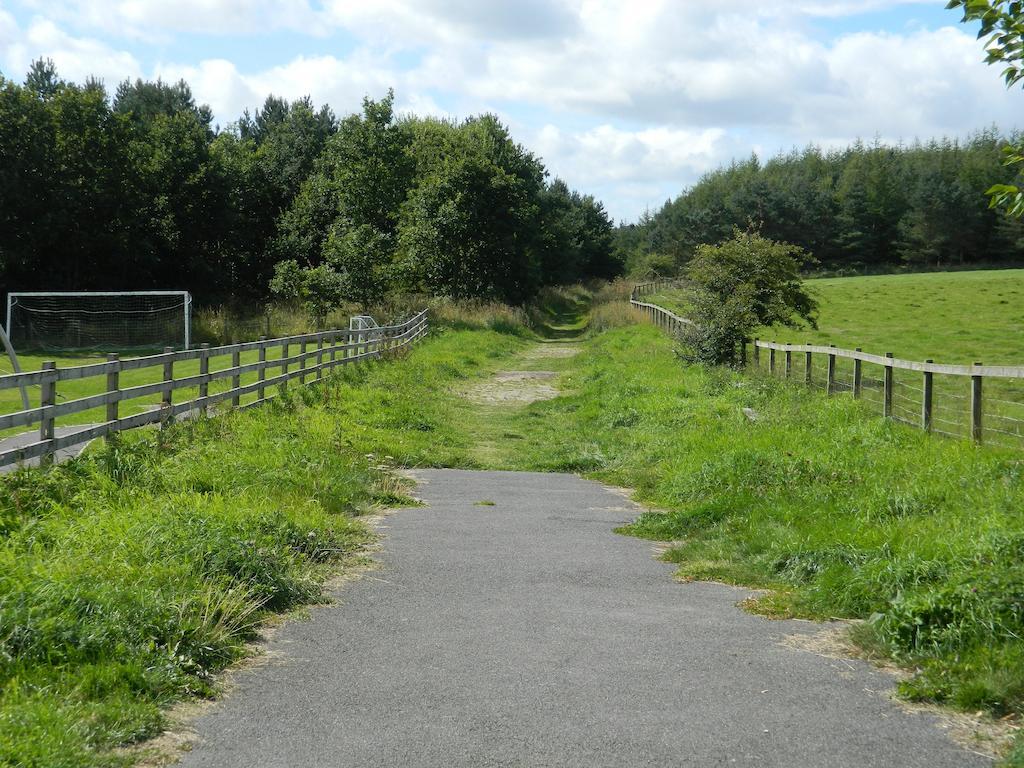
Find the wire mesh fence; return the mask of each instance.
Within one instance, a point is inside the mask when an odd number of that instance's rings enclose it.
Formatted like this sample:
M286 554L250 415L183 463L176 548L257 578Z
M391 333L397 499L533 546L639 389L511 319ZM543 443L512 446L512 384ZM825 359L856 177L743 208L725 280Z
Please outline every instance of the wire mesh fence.
M742 359L776 377L799 381L829 395L856 398L884 417L943 436L1016 449L1024 449L1024 366L948 365L896 359L889 353L883 356L839 348L805 344L784 344L755 340L749 356L745 344ZM671 281L655 281L634 287L630 302L654 323L673 333L693 322L654 303L640 301L639 297L655 293Z
M1016 449L1024 449L1024 366L955 366L902 360L849 350L811 345L794 345L755 341L754 353L750 358L755 366L768 371L775 377L801 381L814 389L830 395L856 398L878 413L899 422L943 436Z

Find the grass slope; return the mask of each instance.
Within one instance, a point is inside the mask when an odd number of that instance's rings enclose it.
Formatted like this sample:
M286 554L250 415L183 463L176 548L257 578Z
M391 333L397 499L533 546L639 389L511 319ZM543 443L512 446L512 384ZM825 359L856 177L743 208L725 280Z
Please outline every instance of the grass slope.
M139 756L123 749L162 730L164 707L185 696L208 696L216 690L212 674L240 657L265 616L322 599L322 580L357 554L371 535L356 516L371 505L402 503L401 486L383 471L386 464L437 465L466 459L471 441L443 392L524 344L517 336L487 331L450 331L432 339L402 362L347 367L320 386L290 389L289 395L264 407L177 425L168 431L140 430L49 471L25 470L0 479L0 766L51 768L125 765Z
M947 364L970 364L977 361L992 365L1024 364L1024 270L1017 269L810 279L805 284L820 304L819 329L795 330L781 327L763 328L756 333L760 338L782 342L830 344L851 349L858 347L877 355L892 351L897 358L920 360L928 358ZM686 311L686 296L679 291L667 290L645 299L677 311Z

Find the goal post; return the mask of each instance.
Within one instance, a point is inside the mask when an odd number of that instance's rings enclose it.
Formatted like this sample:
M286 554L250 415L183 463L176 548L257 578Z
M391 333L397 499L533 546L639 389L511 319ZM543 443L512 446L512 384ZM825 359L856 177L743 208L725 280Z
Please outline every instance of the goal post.
M75 292L12 292L7 295L6 332L11 344L19 349L38 349L71 350L77 349L114 350L157 348L171 346L189 349L191 341L191 320L192 300L189 291L79 291Z

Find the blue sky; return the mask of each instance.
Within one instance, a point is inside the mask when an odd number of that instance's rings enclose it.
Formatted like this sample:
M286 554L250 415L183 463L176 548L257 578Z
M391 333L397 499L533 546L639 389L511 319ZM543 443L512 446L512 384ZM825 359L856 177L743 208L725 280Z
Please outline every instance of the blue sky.
M755 152L763 156L811 143L837 147L857 138L910 141L944 135L959 136L994 124L1006 130L1020 126L1024 93L1003 89L997 70L983 65L981 43L940 0L631 0L234 0L0 0L0 73L20 81L32 58L50 56L66 79L100 76L111 90L122 78L188 79L199 101L209 103L221 125L237 119L243 109L257 107L268 93L329 103L339 116L357 110L363 95L379 96L394 86L399 110L459 117L487 111L501 115L518 139L543 157L551 173L603 200L615 220L629 220L673 197L711 168Z

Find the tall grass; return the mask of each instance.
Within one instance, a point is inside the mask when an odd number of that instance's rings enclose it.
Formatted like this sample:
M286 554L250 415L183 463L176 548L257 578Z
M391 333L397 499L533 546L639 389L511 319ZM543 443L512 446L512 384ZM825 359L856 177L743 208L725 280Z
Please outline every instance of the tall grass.
M447 392L523 347L517 331L434 329L429 341L395 361L346 366L316 385L293 389L262 407L179 424L166 431L139 430L48 471L22 470L0 481L0 765L30 768L89 768L129 763L122 748L161 731L165 706L185 696L208 696L216 691L215 673L241 656L265 615L323 599L323 577L352 561L372 536L357 516L377 504L394 505L409 502L386 466L465 464L472 437ZM519 318L498 307L451 310L451 321L500 325L500 318Z
M325 569L358 552L371 536L355 516L385 490L393 498L393 489L365 456L340 444L337 418L322 404L325 390L310 390L263 408L179 425L165 432L142 431L121 436L115 443L49 471L22 470L0 481L0 765L47 768L122 764L116 748L159 733L163 725L162 708L179 697L213 693L213 673L239 657L265 614L320 599Z
M551 325L553 313L567 312L582 318L591 306L603 315L602 328L611 327L632 320L633 316L622 311L620 303L627 303L633 283L622 279L612 282L595 280L584 284L545 287L532 300L521 306L512 306L497 301L474 299L458 299L420 294L393 294L370 306L344 304L324 317L314 318L300 306L278 304L245 308L223 306L200 308L193 318L193 338L196 343L227 344L256 339L262 335L277 337L347 327L353 315L368 314L381 324L397 321L428 307L435 325L457 329L486 329L518 334L543 331Z

